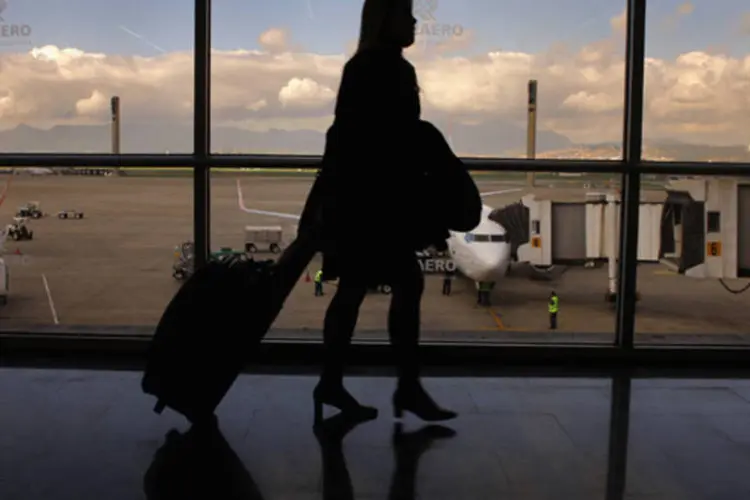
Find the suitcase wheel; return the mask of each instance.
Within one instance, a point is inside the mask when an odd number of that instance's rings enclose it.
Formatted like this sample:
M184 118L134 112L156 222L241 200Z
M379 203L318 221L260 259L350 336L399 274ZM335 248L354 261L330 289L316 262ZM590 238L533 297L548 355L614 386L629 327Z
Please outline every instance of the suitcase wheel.
M154 408L154 412L158 414L161 414L165 408L166 407L166 403L165 403L160 399L159 399L156 404Z

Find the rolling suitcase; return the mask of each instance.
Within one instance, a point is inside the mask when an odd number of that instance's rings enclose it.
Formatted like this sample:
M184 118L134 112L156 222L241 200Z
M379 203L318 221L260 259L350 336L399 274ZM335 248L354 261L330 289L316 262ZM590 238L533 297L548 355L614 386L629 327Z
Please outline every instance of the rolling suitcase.
M141 385L144 392L157 397L155 412L161 413L166 406L182 414L193 423L209 419L249 359L283 307L284 302L315 254L314 235L305 233L299 236L285 251L277 261L257 261L244 257L231 256L209 263L195 273L172 299L158 324L147 358L147 362Z

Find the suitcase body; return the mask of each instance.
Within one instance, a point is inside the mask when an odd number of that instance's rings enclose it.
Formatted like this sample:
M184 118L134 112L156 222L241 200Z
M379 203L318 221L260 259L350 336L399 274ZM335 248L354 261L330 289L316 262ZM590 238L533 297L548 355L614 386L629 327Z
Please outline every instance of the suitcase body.
M254 352L283 307L284 302L316 252L312 238L301 236L290 245L276 263L233 257L210 263L195 273L183 286L168 305L157 327L147 359L147 363L141 385L144 392L157 397L156 413L160 413L167 406L182 414L194 423L212 418L214 411Z

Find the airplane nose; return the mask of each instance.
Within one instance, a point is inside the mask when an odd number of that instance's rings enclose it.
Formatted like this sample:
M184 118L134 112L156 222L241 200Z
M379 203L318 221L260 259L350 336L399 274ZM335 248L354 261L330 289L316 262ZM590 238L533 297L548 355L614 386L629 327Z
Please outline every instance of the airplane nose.
M503 244L489 245L479 251L482 264L482 273L486 277L481 281L495 281L505 274L510 260L510 245L504 242Z

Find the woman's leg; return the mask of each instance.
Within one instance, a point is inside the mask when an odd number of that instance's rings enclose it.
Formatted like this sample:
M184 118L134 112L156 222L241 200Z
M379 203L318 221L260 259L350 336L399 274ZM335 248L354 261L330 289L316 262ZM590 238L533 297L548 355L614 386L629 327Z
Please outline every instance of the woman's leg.
M345 361L358 318L359 310L365 298L367 291L366 286L343 277L339 281L339 286L327 309L324 321L323 337L324 341L324 364L321 378L329 384L342 384Z
M327 309L324 324L324 355L322 371L320 380L314 391L315 409L315 419L317 423L322 417L322 405L326 404L337 408L343 412L355 412L363 418L376 418L377 410L373 408L362 406L347 392L343 385L343 373L348 351L357 321L360 307L367 293L367 287L358 281L342 277L339 281L339 286Z
M401 417L404 409L427 421L437 421L455 418L454 412L440 408L425 391L420 382L420 370L421 366L419 352L420 318L421 300L424 288L424 276L415 255L402 261L402 265L394 266L391 283L392 295L388 323L390 339L395 352L398 375L398 385L393 400L395 417Z
M419 359L419 346L421 301L424 288L424 276L416 258L405 260L398 265L393 267L393 275L391 281L392 294L388 319L389 335L394 351L398 373L399 384L418 381L420 368Z

